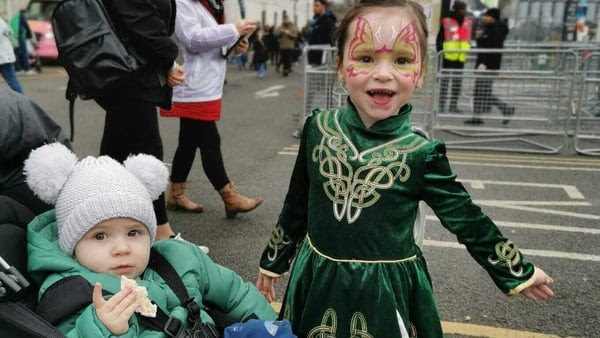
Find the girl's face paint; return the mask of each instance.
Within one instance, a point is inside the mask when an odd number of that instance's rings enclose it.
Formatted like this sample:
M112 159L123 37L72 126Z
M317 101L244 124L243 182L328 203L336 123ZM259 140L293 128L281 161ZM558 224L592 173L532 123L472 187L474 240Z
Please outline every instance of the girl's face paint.
M343 57L343 62L338 69L338 74L341 82L347 84L350 96L364 122L367 127L378 121L396 114L400 108L408 101L422 74L421 53L418 35L415 24L410 18L405 10L401 8L374 8L360 16L349 26L350 32Z

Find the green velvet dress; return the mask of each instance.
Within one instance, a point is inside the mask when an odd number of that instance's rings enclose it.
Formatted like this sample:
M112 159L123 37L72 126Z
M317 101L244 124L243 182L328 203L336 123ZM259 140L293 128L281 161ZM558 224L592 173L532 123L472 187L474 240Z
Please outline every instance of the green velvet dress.
M333 111L317 111L306 123L289 188L280 217L261 259L261 272L277 277L289 270L291 263L295 259L281 310L284 317L290 320L297 337L443 337L440 321L425 261L412 235L420 199L425 201L440 219L443 226L456 235L459 242L465 246L473 257L489 274L497 286L508 295L516 294L533 282L535 267L523 261L517 247L504 237L493 223L472 200L450 169L444 145L441 141L429 141L411 131L409 120L411 107L408 103L397 114L366 129L350 101L347 108Z

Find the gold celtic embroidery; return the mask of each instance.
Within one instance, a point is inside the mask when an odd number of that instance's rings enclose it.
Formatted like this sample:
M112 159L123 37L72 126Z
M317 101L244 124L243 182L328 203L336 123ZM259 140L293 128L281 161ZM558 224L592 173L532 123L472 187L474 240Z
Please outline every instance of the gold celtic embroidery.
M328 308L325 313L322 319L321 325L315 327L308 333L307 338L336 338L337 324L337 317L335 312L332 308Z
M382 195L378 191L391 188L397 180L403 183L409 179L411 172L410 167L406 164L407 156L427 143L423 139L417 138L405 146L400 142L412 136L410 134L393 140L378 146L360 152L343 132L339 123L338 109L333 114L334 127L328 124L332 113L328 111L321 114L317 120L317 124L323 136L319 145L314 147L312 153L312 160L319 163L319 173L328 180L323 183L323 188L326 195L333 203L333 212L336 219L340 221L345 217L349 224L359 219L362 209L375 205ZM350 161L356 161L363 164L355 169Z
M290 243L291 241L287 235L285 235L283 228L278 224L273 230L270 238L268 244L269 250L267 254L268 261L274 261L277 257L278 251L282 249Z
M493 265L499 265L507 268L512 275L516 277L520 277L523 273L523 267L521 266L515 269L520 263L521 259L520 253L516 245L509 240L497 243L495 247L495 251L496 257L492 255L488 256L488 261Z
M368 332L366 320L363 314L359 312L355 312L351 319L350 338L375 338L370 334Z

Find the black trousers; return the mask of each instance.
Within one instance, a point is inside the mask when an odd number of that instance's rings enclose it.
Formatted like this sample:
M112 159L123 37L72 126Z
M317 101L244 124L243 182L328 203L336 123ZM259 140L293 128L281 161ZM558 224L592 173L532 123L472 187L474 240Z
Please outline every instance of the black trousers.
M219 190L229 183L229 179L225 170L220 146L221 144L220 137L215 121L204 121L185 118L180 118L180 125L178 145L172 164L171 181L177 183L185 182L187 179L196 154L196 149L199 147L203 169L209 180L215 189Z
M477 114L488 113L493 105L497 106L501 111L505 111L507 108L507 104L502 101L492 94L492 90L493 78L478 78L475 80L474 99L474 113ZM494 76L498 73L493 74L489 74Z
M130 155L141 153L152 155L163 161L163 148L159 130L156 104L148 101L118 99L114 100L103 98L95 100L106 112L104 131L100 149L100 155L107 155L122 163ZM158 226L168 222L164 193L153 203Z
M464 68L464 63L459 61L451 61L443 58L442 67L443 78L441 79L440 88L439 107L442 112L445 108L446 96L448 91L449 83L452 80L450 98L450 102L449 109L456 109L458 99L461 93L462 81L461 75L454 72L444 72L444 69L452 69L452 70Z
M280 59L283 66L283 71L286 72L290 72L293 59L293 49L281 49L280 52Z

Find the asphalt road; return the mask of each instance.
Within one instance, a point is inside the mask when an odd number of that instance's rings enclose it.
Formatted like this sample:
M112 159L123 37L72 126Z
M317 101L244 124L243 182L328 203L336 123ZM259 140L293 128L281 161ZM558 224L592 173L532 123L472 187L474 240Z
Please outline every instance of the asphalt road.
M555 298L545 302L531 302L520 296L508 298L497 289L487 275L456 242L455 237L440 226L432 213L428 213L424 251L434 283L439 308L447 336L514 337L543 337L547 335L579 337L600 337L600 249L598 242L600 235L600 158L578 156L569 151L556 155L535 155L518 153L479 151L450 151L449 156L454 169L473 197L501 228L523 251L526 259L533 261L555 279ZM285 195L298 143L291 135L297 125L292 114L300 110L301 77L294 73L284 79L271 68L264 79L258 79L255 73L230 67L225 88L222 119L218 124L222 138L222 149L228 174L243 194L263 197L264 203L256 211L226 220L222 202L204 175L198 156L191 172L189 198L204 204L205 212L196 216L172 211L169 215L173 227L191 241L209 246L214 260L231 268L251 282L256 278L259 257L277 217ZM60 68L47 67L40 75L20 77L27 95L45 109L68 131L67 101L63 98L67 78ZM92 101L76 101L76 130L74 147L78 156L97 155L103 127L103 112ZM171 161L177 144L178 120L160 118L166 163ZM286 279L278 283L278 299L282 298Z

